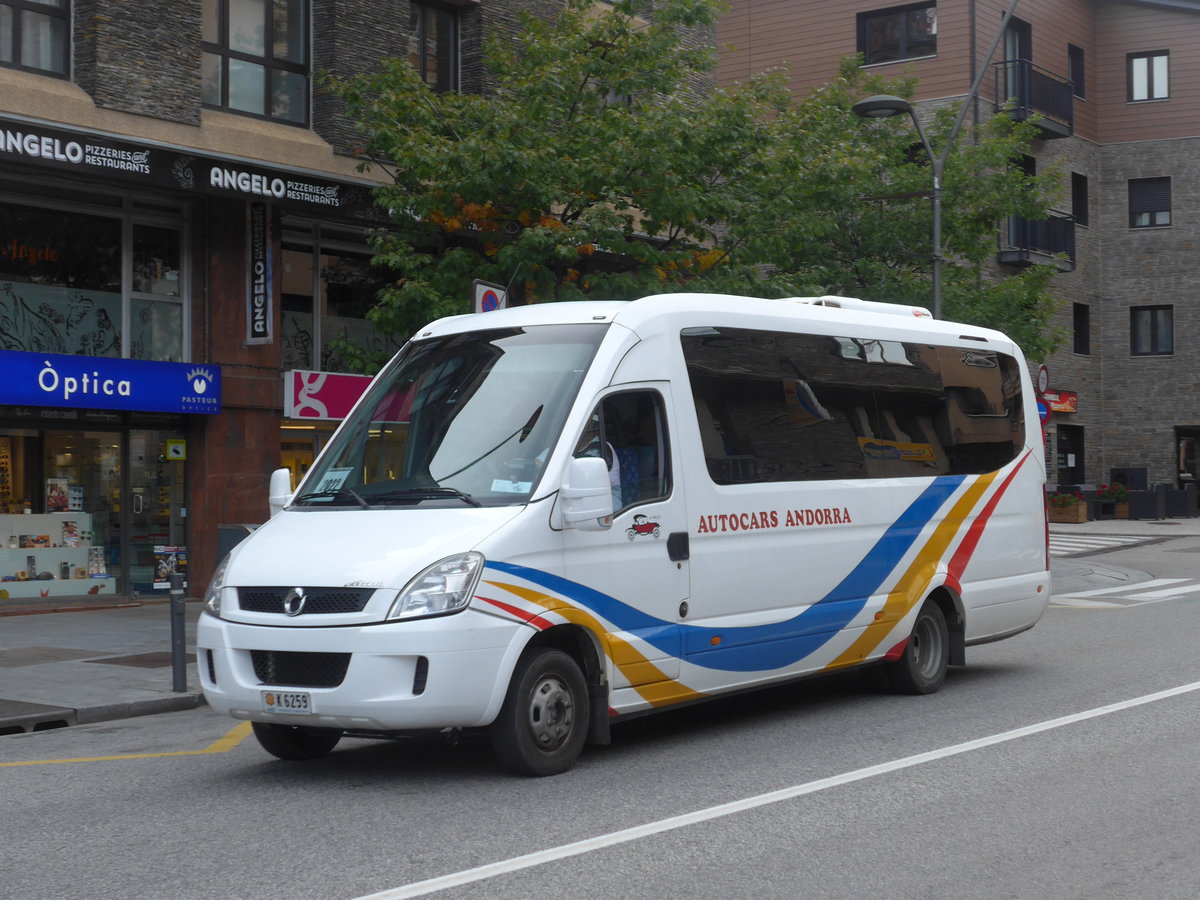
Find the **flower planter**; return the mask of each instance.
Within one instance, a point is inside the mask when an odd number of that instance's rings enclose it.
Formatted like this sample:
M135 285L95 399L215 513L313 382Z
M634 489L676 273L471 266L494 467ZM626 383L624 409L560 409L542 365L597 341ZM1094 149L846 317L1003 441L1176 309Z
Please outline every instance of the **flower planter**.
M1119 519L1129 519L1129 502L1116 502L1114 508L1114 518Z
M1048 506L1049 521L1055 523L1082 523L1087 521L1087 506L1083 503L1077 503L1066 506Z

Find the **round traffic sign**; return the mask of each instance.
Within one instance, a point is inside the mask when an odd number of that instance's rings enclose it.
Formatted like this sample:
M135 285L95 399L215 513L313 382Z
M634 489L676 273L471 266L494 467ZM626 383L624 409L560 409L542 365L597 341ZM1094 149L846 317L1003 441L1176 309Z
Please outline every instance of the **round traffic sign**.
M1046 425L1051 417L1051 410L1049 404L1043 399L1037 399L1037 407L1040 421L1042 425Z
M481 307L483 311L493 311L499 308L500 302L498 294L493 290L488 289L484 292L481 299Z

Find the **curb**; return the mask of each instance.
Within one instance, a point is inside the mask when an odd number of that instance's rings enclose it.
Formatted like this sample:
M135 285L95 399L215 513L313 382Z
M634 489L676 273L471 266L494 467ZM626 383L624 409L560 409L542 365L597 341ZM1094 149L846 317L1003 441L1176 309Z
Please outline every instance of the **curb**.
M166 605L170 603L170 599L155 597L135 599L113 598L105 601L82 603L69 602L64 605L58 605L58 601L46 601L40 602L28 600L20 604L13 603L0 607L0 617L61 613L88 612ZM201 603L200 598L185 598L185 603Z
M133 701L74 709L37 704L29 704L31 711L0 717L0 736L49 730L79 724L88 724L193 709L207 704L202 693L184 693L167 697Z
M167 697L119 703L76 709L77 724L85 724L193 709L205 704L205 700L202 693L187 693Z

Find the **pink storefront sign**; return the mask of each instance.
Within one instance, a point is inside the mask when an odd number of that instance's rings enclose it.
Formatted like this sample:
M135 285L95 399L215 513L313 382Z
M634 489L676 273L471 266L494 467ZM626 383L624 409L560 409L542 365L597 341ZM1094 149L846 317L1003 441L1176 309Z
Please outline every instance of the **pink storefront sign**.
M367 376L299 370L285 371L285 417L297 419L339 420L346 417L354 404L369 385L371 378Z

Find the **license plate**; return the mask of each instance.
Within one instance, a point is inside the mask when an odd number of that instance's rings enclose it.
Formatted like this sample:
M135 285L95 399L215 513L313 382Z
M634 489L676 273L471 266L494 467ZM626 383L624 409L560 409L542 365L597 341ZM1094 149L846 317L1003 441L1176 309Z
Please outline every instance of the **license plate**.
M312 707L311 696L308 692L297 692L261 691L263 711L268 712L299 715L309 715L314 711Z

